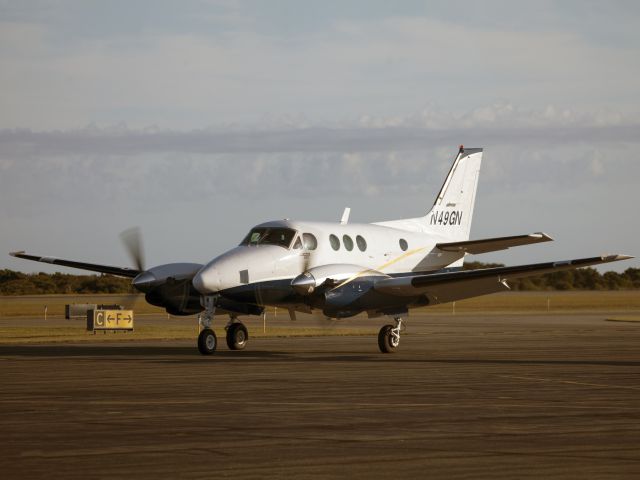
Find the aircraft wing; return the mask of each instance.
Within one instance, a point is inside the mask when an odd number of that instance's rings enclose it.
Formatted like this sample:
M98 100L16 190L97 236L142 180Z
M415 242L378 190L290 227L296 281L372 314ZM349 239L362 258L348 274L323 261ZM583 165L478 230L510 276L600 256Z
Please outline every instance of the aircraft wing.
M81 262L69 260L60 259L52 257L40 256L27 254L23 251L16 252L11 252L10 255L19 258L45 263L59 265L91 271L132 278L137 276L140 272L139 270L125 267L120 267Z
M533 234L473 240L455 242L439 243L435 246L443 251L454 252L465 252L471 254L478 254L508 249L508 248L513 247L550 241L554 240L545 233L538 232Z
M444 303L502 291L509 290L507 280L572 269L633 258L625 255L609 255L597 257L508 267L503 267L442 273L424 274L380 279L373 285L376 291L397 296L409 296L426 295L431 304Z

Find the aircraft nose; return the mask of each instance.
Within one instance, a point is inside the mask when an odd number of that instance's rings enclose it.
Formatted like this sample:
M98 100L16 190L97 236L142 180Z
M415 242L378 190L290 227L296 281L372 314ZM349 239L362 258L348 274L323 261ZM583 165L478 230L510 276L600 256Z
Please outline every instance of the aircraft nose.
M221 283L219 275L217 270L210 266L205 266L195 275L192 281L194 288L204 295L214 293L220 290Z

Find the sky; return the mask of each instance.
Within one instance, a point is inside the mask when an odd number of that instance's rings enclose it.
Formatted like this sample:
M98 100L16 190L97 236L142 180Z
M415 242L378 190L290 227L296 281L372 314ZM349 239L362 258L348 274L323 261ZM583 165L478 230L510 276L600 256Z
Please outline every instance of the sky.
M194 1L0 1L0 253L0 267L24 271L71 271L11 258L7 253L13 250L114 265L131 265L118 234L132 225L142 228L148 266L177 261L205 262L237 244L254 224L277 218L337 221L347 205L353 222L370 222L423 215L428 211L460 144L485 149L472 230L472 239L545 231L556 241L470 258L476 260L516 264L618 253L640 255L637 206L640 163L635 155L640 142L640 3L629 1L482 1ZM640 266L637 259L600 268L618 270Z

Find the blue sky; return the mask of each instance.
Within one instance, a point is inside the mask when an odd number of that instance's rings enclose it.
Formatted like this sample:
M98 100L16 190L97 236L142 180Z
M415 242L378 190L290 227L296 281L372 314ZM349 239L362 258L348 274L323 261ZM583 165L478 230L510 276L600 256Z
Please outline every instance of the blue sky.
M338 219L344 206L351 206L353 221L375 221L425 213L459 144L486 147L472 235L476 237L507 235L543 230L555 237L557 242L476 258L514 263L615 252L639 254L635 201L640 169L634 156L640 139L640 55L639 8L635 2L382 2L216 1L172 2L0 1L0 251L23 249L42 254L128 265L117 232L139 224L145 233L149 262L205 261L237 243L252 224L271 218ZM0 266L28 271L42 267L0 256ZM636 259L616 268L640 265Z

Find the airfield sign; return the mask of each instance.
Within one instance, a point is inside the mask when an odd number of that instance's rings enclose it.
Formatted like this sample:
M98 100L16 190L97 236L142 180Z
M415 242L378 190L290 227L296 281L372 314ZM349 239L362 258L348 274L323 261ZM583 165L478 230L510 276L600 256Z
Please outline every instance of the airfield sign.
M133 331L134 327L133 314L133 310L117 310L96 309L87 311L87 331Z

